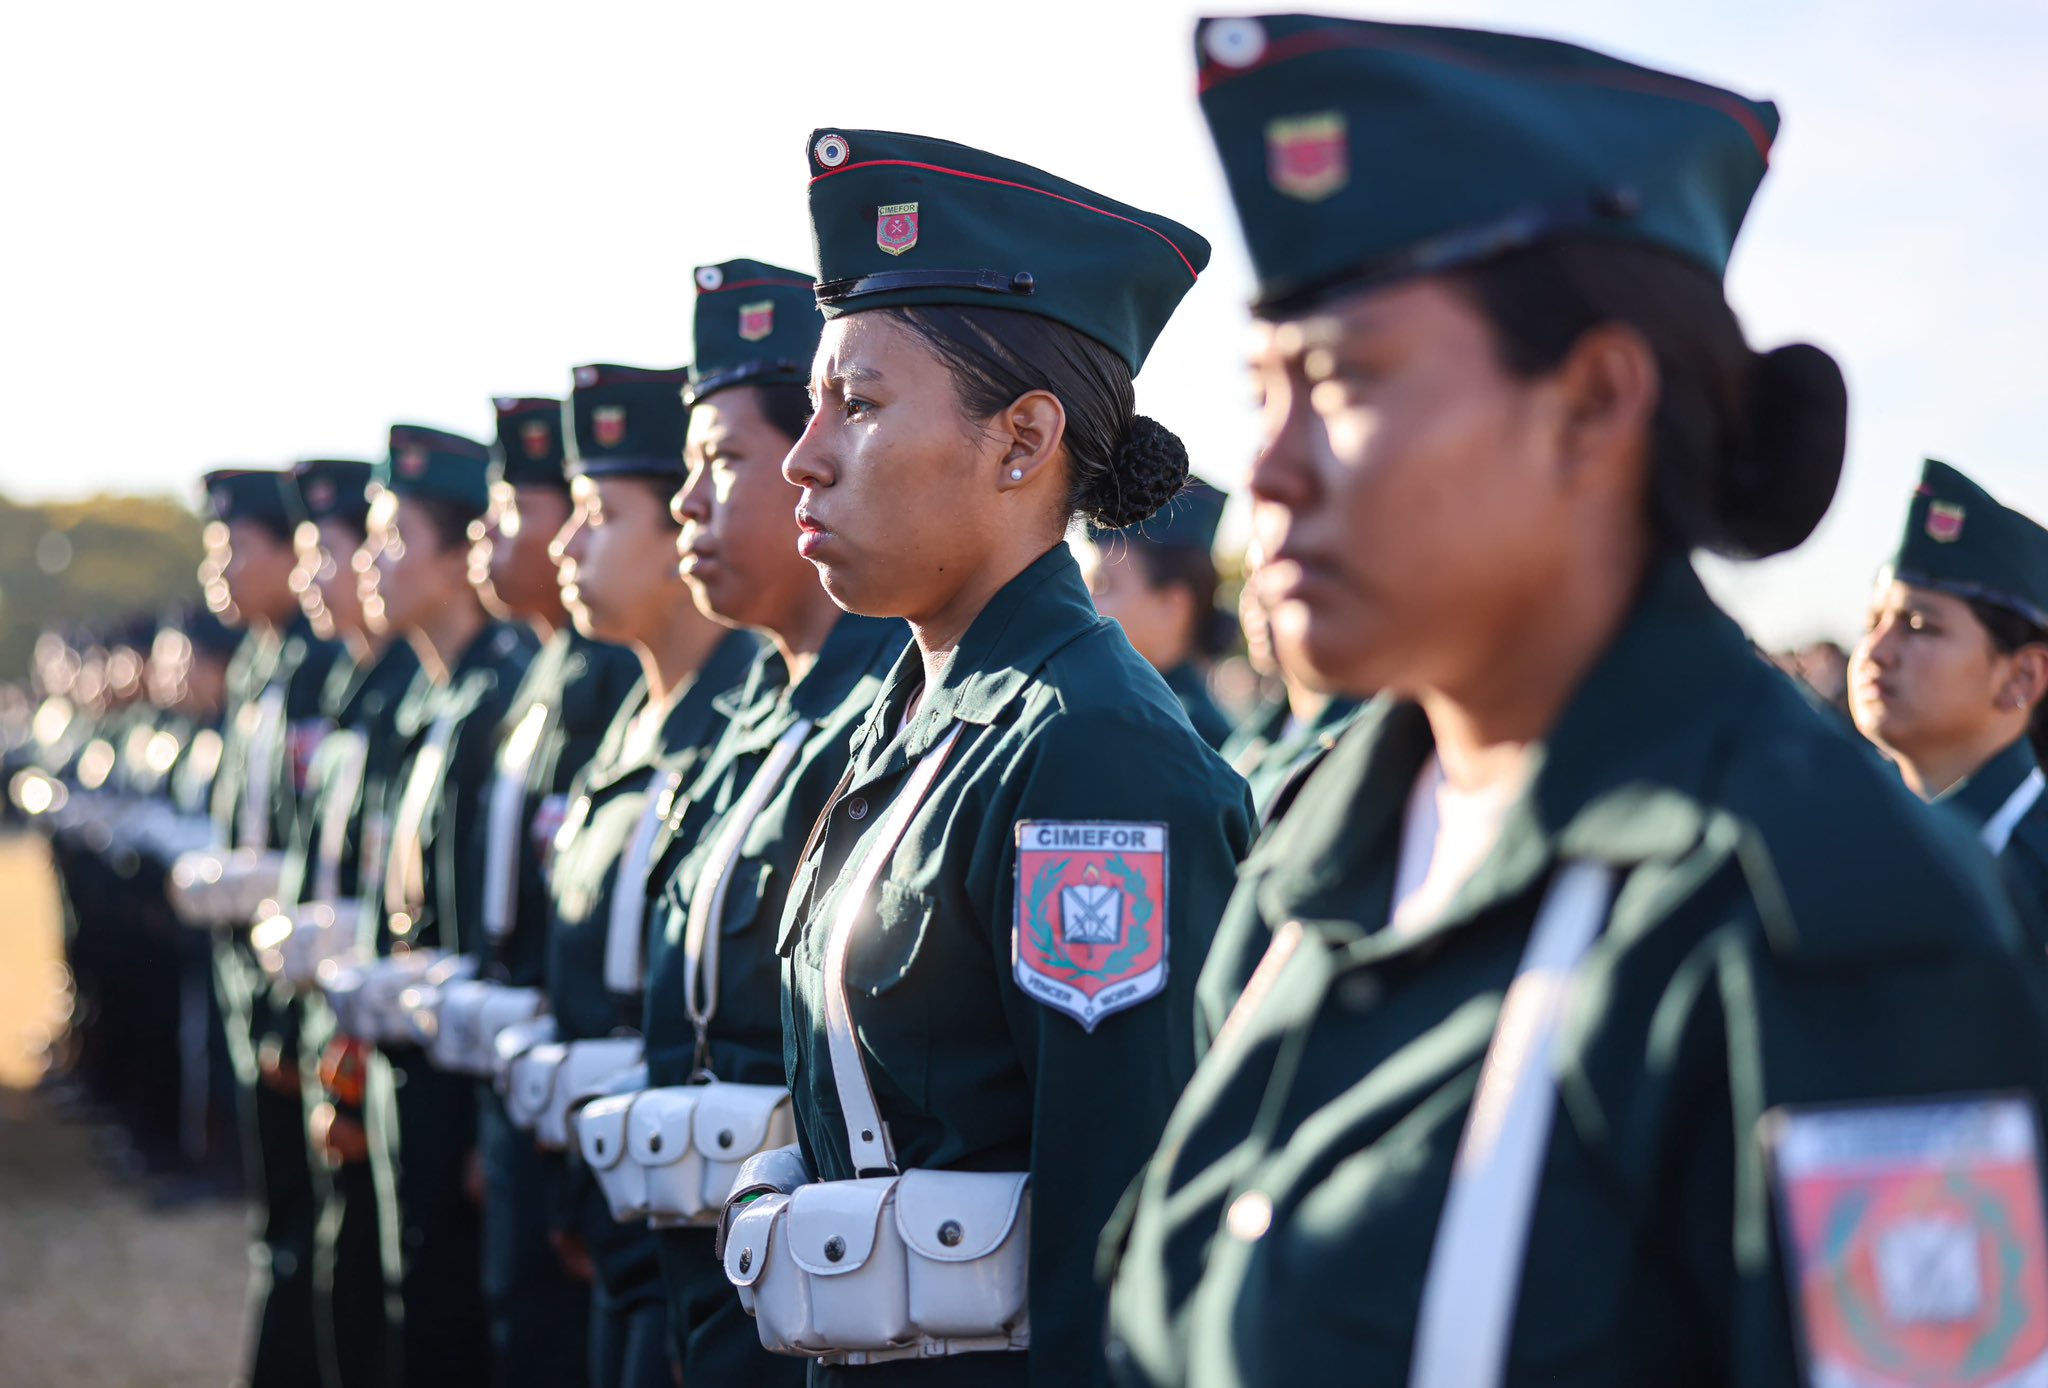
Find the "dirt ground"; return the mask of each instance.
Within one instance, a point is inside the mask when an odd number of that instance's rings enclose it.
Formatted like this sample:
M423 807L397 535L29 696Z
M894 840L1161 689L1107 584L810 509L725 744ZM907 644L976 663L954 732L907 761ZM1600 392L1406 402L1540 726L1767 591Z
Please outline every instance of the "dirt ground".
M216 1201L165 1212L151 1211L136 1188L116 1179L95 1155L92 1129L59 1119L29 1090L40 1070L39 1054L62 1010L59 916L43 850L36 839L0 839L0 1388L220 1388L234 1379L242 1336L242 1302L249 1269L241 1204Z

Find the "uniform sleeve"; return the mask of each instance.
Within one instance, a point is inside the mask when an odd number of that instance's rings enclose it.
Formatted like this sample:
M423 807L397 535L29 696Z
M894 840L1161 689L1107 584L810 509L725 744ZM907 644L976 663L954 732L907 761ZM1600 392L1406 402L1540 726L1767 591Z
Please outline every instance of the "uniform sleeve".
M1033 1122L1030 1291L1033 1383L1064 1388L1105 1381L1101 1290L1095 1277L1098 1240L1128 1184L1152 1153L1169 1112L1193 1069L1194 985L1255 823L1247 787L1186 730L1134 719L1093 719L1071 714L1054 721L1007 783L996 813L984 824L976 860L989 879L991 949L1013 969L1002 995L1007 1022L1032 1089ZM1093 1029L1017 983L1018 931L1046 927L1045 890L1018 880L1018 824L1039 823L1164 825L1166 977L1161 991L1099 1017ZM1038 880L1057 860L1032 857L1028 875Z

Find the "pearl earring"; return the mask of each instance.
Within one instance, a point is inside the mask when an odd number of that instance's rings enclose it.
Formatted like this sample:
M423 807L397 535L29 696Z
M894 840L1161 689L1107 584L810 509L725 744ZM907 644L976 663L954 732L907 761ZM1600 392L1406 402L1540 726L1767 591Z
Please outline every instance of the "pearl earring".
M1013 481L1021 481L1023 477L1022 469L1014 468L1010 471L1010 476Z

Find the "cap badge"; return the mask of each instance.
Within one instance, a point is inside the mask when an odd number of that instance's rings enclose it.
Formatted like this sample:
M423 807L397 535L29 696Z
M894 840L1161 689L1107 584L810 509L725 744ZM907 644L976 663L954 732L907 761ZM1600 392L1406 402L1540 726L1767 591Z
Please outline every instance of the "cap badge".
M1304 202L1319 202L1340 190L1348 183L1349 167L1347 129L1343 114L1334 111L1271 121L1266 128L1268 179L1279 193Z
M839 167L847 161L851 150L843 135L834 133L821 136L814 144L813 152L818 164L829 169Z
M740 306L738 313L738 335L743 341L758 342L770 336L773 331L775 303L771 300Z
M698 268L695 273L695 283L701 292L716 292L723 286L724 277L721 266L709 265Z
M1224 18L1211 21L1203 31L1203 46L1210 58L1227 67L1242 68L1258 61L1263 55L1267 45L1265 32L1258 20L1250 18Z
M592 418L595 441L602 447L615 447L624 440L626 431L626 413L622 406L599 406L593 412Z
M1963 532L1965 509L1962 505L1935 501L1930 503L1925 524L1925 531L1929 538L1939 543L1952 543L1960 539Z
M410 478L417 478L425 472L429 460L427 450L422 446L414 444L401 447L397 452L395 463L398 474Z
M916 245L919 232L918 202L878 206L876 239L878 248L891 255L901 255Z
M231 519L233 514L232 497L225 489L213 491L208 498L210 514L217 520L225 521Z
M334 505L336 498L335 484L327 479L315 479L305 488L305 499L309 509L318 512L325 512Z
M577 368L574 374L575 384L580 387L586 387L596 384L600 373L595 366L585 366Z
M533 419L522 423L520 430L522 448L528 460L539 461L544 460L549 456L552 440L551 432L545 420Z

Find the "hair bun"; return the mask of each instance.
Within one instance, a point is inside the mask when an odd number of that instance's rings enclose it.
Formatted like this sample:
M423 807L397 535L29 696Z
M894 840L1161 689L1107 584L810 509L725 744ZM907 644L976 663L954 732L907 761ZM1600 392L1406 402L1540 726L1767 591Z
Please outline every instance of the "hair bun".
M1148 416L1134 415L1108 470L1092 494L1082 499L1080 508L1086 517L1104 528L1120 529L1151 517L1185 487L1190 473L1186 448L1178 436Z
M1762 558L1789 550L1804 541L1819 524L1836 492L1845 456L1847 428L1847 389L1839 365L1823 349L1804 343L1783 346L1757 357L1751 369L1745 422L1746 446L1740 447L1726 468L1717 511L1720 534L1711 548L1734 559Z

